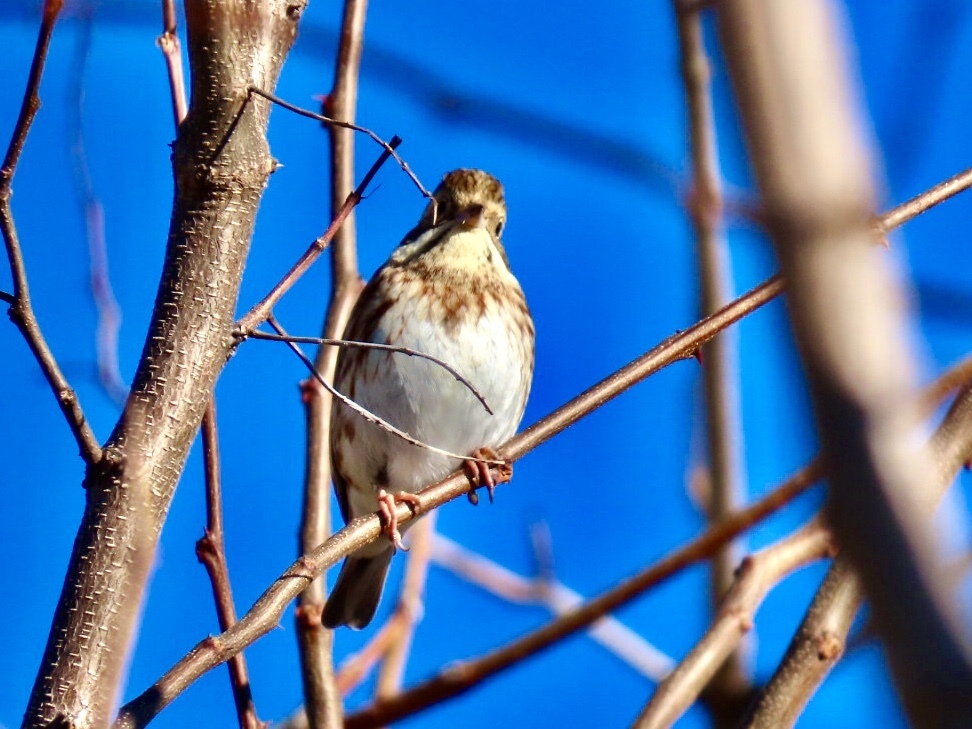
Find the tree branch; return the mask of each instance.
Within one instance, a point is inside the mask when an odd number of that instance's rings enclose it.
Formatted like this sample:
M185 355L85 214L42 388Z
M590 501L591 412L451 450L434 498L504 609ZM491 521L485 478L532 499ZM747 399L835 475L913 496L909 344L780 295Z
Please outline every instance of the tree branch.
M33 120L40 107L39 89L53 30L63 6L63 0L45 0L41 23L20 111L0 171L0 232L4 241L13 283L13 299L8 314L23 336L54 394L77 443L81 457L88 466L96 462L102 457L98 441L86 420L75 391L70 387L44 337L32 307L25 264L11 209L12 181Z
M151 323L128 401L99 461L88 467L86 505L41 665L24 719L24 727L41 727L60 720L77 728L108 726L157 541L177 481L216 380L233 346L233 317L259 199L274 165L265 139L269 103L245 104L248 87L255 82L272 89L295 36L303 0L270 0L257 4L223 0L201 0L187 4L188 45L193 84L192 105L172 150L176 192L165 262Z
M336 683L333 661L333 632L323 628L321 617L325 601L326 582L320 577L311 582L299 595L295 613L306 717L311 729L339 729L343 724L343 701ZM331 532L330 507L331 500L330 429L331 395L314 376L302 383L306 428L306 460L302 517L298 549L300 554L305 554L324 542ZM367 0L345 0L340 38L329 100L331 117L340 122L353 122L355 118L360 61L363 47ZM352 212L342 227L337 230L332 249L331 291L323 332L324 338L341 338L362 284L357 268L355 221ZM336 218L354 186L354 130L335 124L327 124L330 146L330 205L332 216ZM322 345L318 350L314 370L328 383L333 382L338 349ZM385 146L385 153L394 153L394 146Z
M814 0L780 4L749 0L726 0L720 7L721 33L740 106L769 228L788 286L789 311L809 381L818 425L831 476L830 519L843 550L859 571L905 707L916 726L961 725L972 713L972 667L950 598L927 502L919 497L930 467L927 454L917 447L913 362L905 342L906 325L901 294L879 249L873 248L871 165L859 134L860 124L843 63L845 57L830 3Z
M702 316L713 313L729 299L730 264L722 229L722 195L715 124L711 96L710 67L703 40L702 20L699 12L684 12L685 0L673 0L680 49L681 69L687 104L693 175L693 184L688 208L695 235L700 280L699 303ZM716 523L736 507L743 490L741 482L742 455L740 439L742 432L738 405L736 361L733 333L726 330L702 348L702 376L704 389L706 441L708 450L705 506L708 519ZM726 659L709 688L723 699L710 705L715 726L725 729L735 726L747 702L751 687L741 643ZM715 611L733 584L739 551L730 544L713 558L710 575L710 601Z

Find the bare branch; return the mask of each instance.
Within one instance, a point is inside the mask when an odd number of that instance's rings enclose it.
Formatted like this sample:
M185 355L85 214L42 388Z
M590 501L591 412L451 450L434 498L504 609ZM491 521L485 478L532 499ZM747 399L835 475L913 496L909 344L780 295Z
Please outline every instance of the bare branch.
M431 558L432 542L435 537L436 513L432 513L430 517L419 522L410 533L409 550L405 573L395 612L398 628L384 656L376 681L375 696L379 699L391 697L400 692L415 630L422 616L426 584Z
M4 241L14 287L9 316L21 332L55 396L77 443L81 457L89 467L101 459L101 450L96 437L86 420L75 391L70 387L44 337L32 307L25 264L11 209L12 180L34 118L40 106L39 89L53 30L63 6L63 0L45 0L41 23L20 111L0 171L0 232Z
M163 33L155 40L163 54L167 69L175 125L177 129L187 115L188 109L186 95L181 53L181 46L177 30L177 14L174 0L162 0L163 20Z
M164 268L144 348L126 406L98 462L89 467L86 480L86 504L44 654L24 720L26 728L67 721L76 729L107 726L110 721L158 538L177 482L215 383L233 347L233 317L258 205L273 165L265 135L270 105L263 102L244 105L247 85L255 82L272 89L294 38L304 0L267 0L261 3L228 3L211 0L187 4L188 49L193 71L193 104L173 146L173 166L176 188Z
M817 518L791 535L743 560L734 585L723 601L713 623L702 638L676 668L659 686L634 725L634 729L659 729L672 726L691 705L716 673L725 660L752 628L756 611L770 590L796 569L833 554L832 538L828 529Z
M842 548L857 568L873 608L874 621L887 652L895 682L915 726L961 725L972 713L972 661L948 593L948 582L927 502L920 495L931 464L918 444L913 358L906 344L903 297L887 262L872 244L874 195L868 159L844 62L846 56L831 3L814 1L780 4L749 0L729 0L720 6L721 32L764 203L769 229L788 283L789 311L808 377L831 480L829 517Z
M711 96L710 67L704 44L700 13L680 11L685 0L673 0L681 57L681 70L687 103L693 174L693 186L688 207L695 234L700 284L700 309L703 316L713 313L729 299L729 260L722 229L722 195L715 124ZM741 429L738 402L735 349L732 332L725 331L714 338L702 348L702 376L704 387L708 471L706 509L709 520L716 522L735 508L742 492L741 475ZM721 694L724 700L709 705L719 709L713 716L715 727L735 727L750 692L750 682L741 644L727 659L709 686L710 691ZM739 551L731 543L713 558L710 576L710 599L715 611L734 581Z
M238 624L222 635L201 643L148 690L123 708L116 725L119 729L143 726L198 677L274 628L288 603L311 581L348 554L377 539L380 533L378 513L353 521L331 538L304 556L270 587ZM712 316L665 340L648 352L517 435L502 447L502 452L515 461L589 413L667 365L688 358L715 333L769 302L784 290L782 277L774 276L734 301ZM420 510L425 512L469 492L469 483L463 473L457 472L422 492ZM714 549L736 536L743 527L725 534L720 526L706 534L716 533ZM793 478L805 481L819 476L816 463ZM399 506L397 514L403 524L414 516L406 506ZM802 482L794 489L802 491L810 485ZM466 687L458 687L450 695L461 693ZM410 696L409 692L395 701L401 702ZM740 513L752 516L753 512L746 510ZM708 544L706 535L699 540Z
M535 579L527 579L468 549L437 532L433 537L431 558L434 563L473 584L502 599L519 604L544 606L555 616L564 615L585 603L582 596L556 580L554 576L541 573ZM640 674L657 684L675 667L674 661L645 640L642 636L612 616L605 616L591 625L587 632L589 637Z
M83 120L83 102L86 66L90 51L93 20L90 7L82 18L68 92L68 125L76 191L85 220L89 257L89 280L92 297L97 313L96 348L99 379L108 396L120 405L124 403L128 388L120 374L118 359L118 334L121 322L121 313L110 280L103 206L95 192L88 163Z
M313 242L309 248L294 265L260 302L241 318L237 326L244 336L248 336L261 324L266 320L275 305L282 297L299 279L325 250L354 208L362 199L365 190L391 153L386 149L367 172L359 185L348 197L324 233ZM393 149L400 145L402 140L395 136L388 145Z
M343 703L336 681L333 663L333 632L324 628L321 618L325 601L326 584L322 576L311 582L299 595L296 612L306 718L311 729L339 729L343 724ZM331 500L330 428L331 396L315 376L301 383L306 417L306 465L299 553L306 553L326 540L331 530L330 508ZM345 0L331 92L328 97L332 117L344 122L353 122L356 114L357 91L367 6L367 0ZM362 284L357 268L355 217L352 211L336 234L331 251L331 292L323 330L324 337L334 339L342 336ZM326 128L330 144L330 205L332 218L336 216L354 187L355 138L352 130L330 123ZM338 351L335 347L319 347L314 367L326 383L333 383ZM384 151L395 152L389 145Z
M382 726L459 695L492 676L555 644L567 636L587 627L612 611L690 565L707 560L729 541L809 488L821 474L817 464L805 469L759 501L710 527L698 537L633 577L533 632L477 659L453 664L439 675L410 689L395 698L377 703L346 718L345 729L362 729Z
M222 511L221 476L215 398L211 398L202 422L202 438L205 475L207 524L203 537L196 542L196 556L204 566L210 579L220 630L224 631L237 621L225 551ZM244 656L242 652L231 658L227 663L240 729L262 729L263 725L258 718L253 700Z
M310 111L290 103L271 93L256 87L251 87L250 92L267 99L280 106L299 115L319 121L323 124L363 133L370 137L373 141L384 149L396 162L422 194L425 197L434 202L433 195L420 181L408 165L395 150L397 146L391 142L386 142L374 132L368 128ZM366 3L357 2L354 7L360 8L363 24L364 10ZM357 69L355 69L354 83L357 84Z
M291 349L309 370L314 378L333 397L337 399L366 420L412 445L462 461L470 460L491 465L502 466L504 461L492 460L468 455L464 456L421 441L395 426L363 407L335 389L317 370L313 363L291 339L271 314L266 321L278 332Z

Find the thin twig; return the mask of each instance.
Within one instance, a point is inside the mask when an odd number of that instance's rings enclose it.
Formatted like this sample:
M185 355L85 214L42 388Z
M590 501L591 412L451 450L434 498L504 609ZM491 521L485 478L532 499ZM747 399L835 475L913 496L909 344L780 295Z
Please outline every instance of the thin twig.
M695 235L700 284L699 298L702 316L713 313L729 299L729 260L722 228L722 192L711 90L711 70L704 43L701 17L698 12L688 13L680 11L685 0L673 0L680 47L681 70L687 104L693 175L692 191L688 208ZM717 521L736 508L742 494L741 433L738 398L734 332L724 331L702 348L702 375L705 399L705 427L708 452L705 507L709 521ZM715 727L734 727L747 702L751 684L745 660L744 646L741 642L728 656L709 686L710 693L721 695L722 699L708 704L718 711L712 715ZM733 584L738 556L737 545L730 544L713 558L710 575L710 603L715 611Z
M177 30L177 14L174 0L162 0L163 22L163 31L156 41L163 54L167 68L167 76L170 87L170 98L172 103L175 125L177 129L185 118L188 112L181 52L181 46Z
M812 486L820 475L820 469L810 465L760 500L708 528L700 536L671 553L643 571L577 608L519 639L471 661L454 663L439 675L412 688L391 700L381 701L346 718L345 729L359 729L382 726L459 695L492 676L553 645L567 636L585 628L614 610L690 565L707 560L729 541L785 505Z
M300 336L273 334L255 331L249 334L247 338L270 341L317 344L331 346L371 349L391 352L428 360L443 368L474 395L488 413L492 414L492 411L483 395L476 389L474 385L453 367L444 361L434 356L406 347L368 342L363 342L341 339L333 339L322 337Z
M357 204L362 200L364 192L380 168L392 154L386 149L381 154L362 179L361 183L348 197L324 233L314 241L308 249L267 295L239 320L237 328L244 336L248 336L261 324L266 320L275 305L282 297L310 267L328 246L343 223ZM395 136L388 145L393 149L401 144L401 139Z
M83 103L86 66L90 51L93 21L92 9L88 8L82 18L69 87L67 107L69 111L68 125L76 191L85 218L89 257L89 280L92 297L97 311L96 346L99 379L108 396L121 405L129 391L121 376L118 359L118 335L121 322L121 311L113 292L110 278L103 207L95 192L88 162L83 121Z
M283 108L305 117L317 120L326 125L331 125L363 133L368 136L394 158L401 168L416 186L423 196L434 202L433 194L426 188L422 184L406 163L395 150L398 145L393 142L399 137L393 137L392 142L386 142L373 131L365 127L319 114L292 104L277 96L264 90L251 86L248 92L262 97Z
M204 566L210 579L220 630L225 631L237 621L225 552L222 510L221 478L215 398L211 398L202 422L202 436L206 494L207 525L203 537L196 542L196 556ZM262 729L263 723L258 719L253 699L243 652L239 652L227 662L240 729Z
M282 339L306 366L312 375L330 394L366 420L412 445L462 461L469 460L497 466L503 465L503 461L486 459L469 455L460 455L424 442L391 424L338 391L317 370L314 364L309 358L283 329L271 313L265 320L278 332Z
M76 441L82 458L90 466L101 459L101 450L97 438L87 422L75 391L70 387L44 337L32 307L25 264L10 205L12 180L34 118L40 106L39 89L53 30L63 6L63 0L45 0L42 19L20 110L0 171L0 232L4 240L14 288L9 316L21 332L54 394Z

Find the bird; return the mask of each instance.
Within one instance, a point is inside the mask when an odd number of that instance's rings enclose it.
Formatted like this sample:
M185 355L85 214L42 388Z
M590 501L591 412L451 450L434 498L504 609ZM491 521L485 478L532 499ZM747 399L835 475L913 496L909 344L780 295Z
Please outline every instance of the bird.
M494 484L511 478L513 468L495 450L515 433L525 410L533 376L535 352L535 326L522 289L512 271L501 239L507 216L503 185L492 175L479 169L459 169L446 173L417 223L364 287L350 315L343 339L412 349L448 364L467 381L466 385L435 361L384 350L346 347L339 352L334 383L337 390L373 414L425 444L465 457L460 459L403 440L337 399L331 407L330 446L334 490L345 522L379 510L387 539L380 539L347 556L324 609L321 622L330 629L346 624L358 630L368 625L376 613L393 554L402 546L395 511L395 502L418 503L413 494L462 466L471 482L470 500L476 503L475 487L486 484L492 501ZM495 481L486 461L504 463ZM472 385L488 406L481 402L468 385Z

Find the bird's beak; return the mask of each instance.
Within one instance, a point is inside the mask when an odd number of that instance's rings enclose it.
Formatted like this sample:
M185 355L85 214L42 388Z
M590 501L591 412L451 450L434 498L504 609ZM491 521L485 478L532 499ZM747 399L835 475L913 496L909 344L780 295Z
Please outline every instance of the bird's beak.
M464 227L469 229L482 228L486 227L486 218L484 214L484 207L480 204L472 204L460 211L456 218Z

